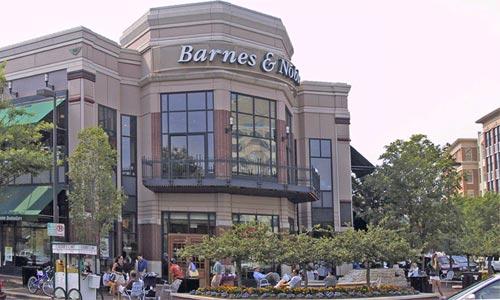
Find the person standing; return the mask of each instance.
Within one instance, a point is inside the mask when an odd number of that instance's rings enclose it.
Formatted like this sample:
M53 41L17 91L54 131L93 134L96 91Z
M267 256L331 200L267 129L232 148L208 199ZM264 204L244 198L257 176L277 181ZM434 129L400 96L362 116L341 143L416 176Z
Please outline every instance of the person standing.
M127 281L125 281L124 273L123 264L124 266L123 256L118 256L115 260L115 261L112 267L112 273L114 273L116 278L115 281L117 285L123 284Z
M146 259L144 259L142 255L139 254L137 257L137 267L136 269L140 276L145 275L143 274L147 272L147 267L148 263Z
M212 269L213 276L211 282L211 287L219 287L221 281L222 275L222 265L219 260L216 260Z
M199 270L198 272L195 262L194 264L194 259L195 258L192 257L188 258L188 277L193 278L198 278L199 276Z
M436 288L437 289L440 295L440 299L441 298L445 297L441 289L440 272L441 270L440 265L438 259L438 255L436 251L432 256L430 261L429 264L429 274L431 283L433 287L434 292Z
M170 260L171 264L169 270L169 271L172 275L172 281L178 280L176 279L182 280L184 279L184 275L181 268L177 263L176 259L173 258Z

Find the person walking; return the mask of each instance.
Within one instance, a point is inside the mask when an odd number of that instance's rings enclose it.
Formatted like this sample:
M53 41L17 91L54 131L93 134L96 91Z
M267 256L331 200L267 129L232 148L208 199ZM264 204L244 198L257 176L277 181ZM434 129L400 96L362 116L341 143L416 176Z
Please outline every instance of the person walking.
M429 263L429 274L431 283L433 287L433 292L437 289L440 295L440 299L444 298L444 295L441 289L441 285L440 274L441 268L438 259L438 253L434 252Z
M188 259L188 267L187 274L188 272L188 277L193 278L198 278L199 276L199 270L198 272L195 262L194 264L194 259L195 258L191 257L189 258Z
M211 287L219 287L221 281L222 275L222 265L219 260L216 260L212 269L213 276L211 282Z

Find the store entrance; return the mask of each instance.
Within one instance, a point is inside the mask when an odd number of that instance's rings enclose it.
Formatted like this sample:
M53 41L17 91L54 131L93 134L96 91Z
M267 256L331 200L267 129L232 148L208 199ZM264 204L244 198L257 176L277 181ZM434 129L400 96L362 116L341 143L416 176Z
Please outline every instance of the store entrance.
M43 266L50 263L50 247L49 238L47 234L46 223L31 222L23 221L0 221L0 273L11 275L21 275L22 267L27 266Z
M167 241L168 239L168 254L170 258L175 258L185 274L187 275L187 260L179 258L179 253L182 248L189 244L198 243L202 241L204 235L198 234L168 234ZM208 265L208 261L203 260L199 260L198 257L194 257L194 262L199 272L199 281L200 287L205 287L209 285L209 277L210 277Z

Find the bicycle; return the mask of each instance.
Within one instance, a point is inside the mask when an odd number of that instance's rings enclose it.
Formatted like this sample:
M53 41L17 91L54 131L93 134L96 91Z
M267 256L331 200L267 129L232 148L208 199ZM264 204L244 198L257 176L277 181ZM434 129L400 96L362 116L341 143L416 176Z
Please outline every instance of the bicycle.
M52 267L48 266L50 267L46 267L42 270L37 270L37 272L36 276L31 276L28 281L27 288L28 286L28 290L31 294L35 294L38 290L42 290L42 291L45 295L50 296L52 295L52 291L48 289L51 286L46 286L47 290L44 290L43 287L44 283L48 281L52 281L53 275L53 271ZM51 276L48 276L50 272Z

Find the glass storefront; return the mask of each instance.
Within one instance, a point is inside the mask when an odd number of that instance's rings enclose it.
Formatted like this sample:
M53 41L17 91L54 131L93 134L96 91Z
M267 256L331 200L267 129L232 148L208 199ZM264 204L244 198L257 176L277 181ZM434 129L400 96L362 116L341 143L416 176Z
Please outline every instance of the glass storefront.
M14 267L20 267L28 265L43 265L50 262L50 239L47 234L46 223L40 223L21 221L15 222L0 222L1 231L0 229L1 262L0 271L5 271Z

